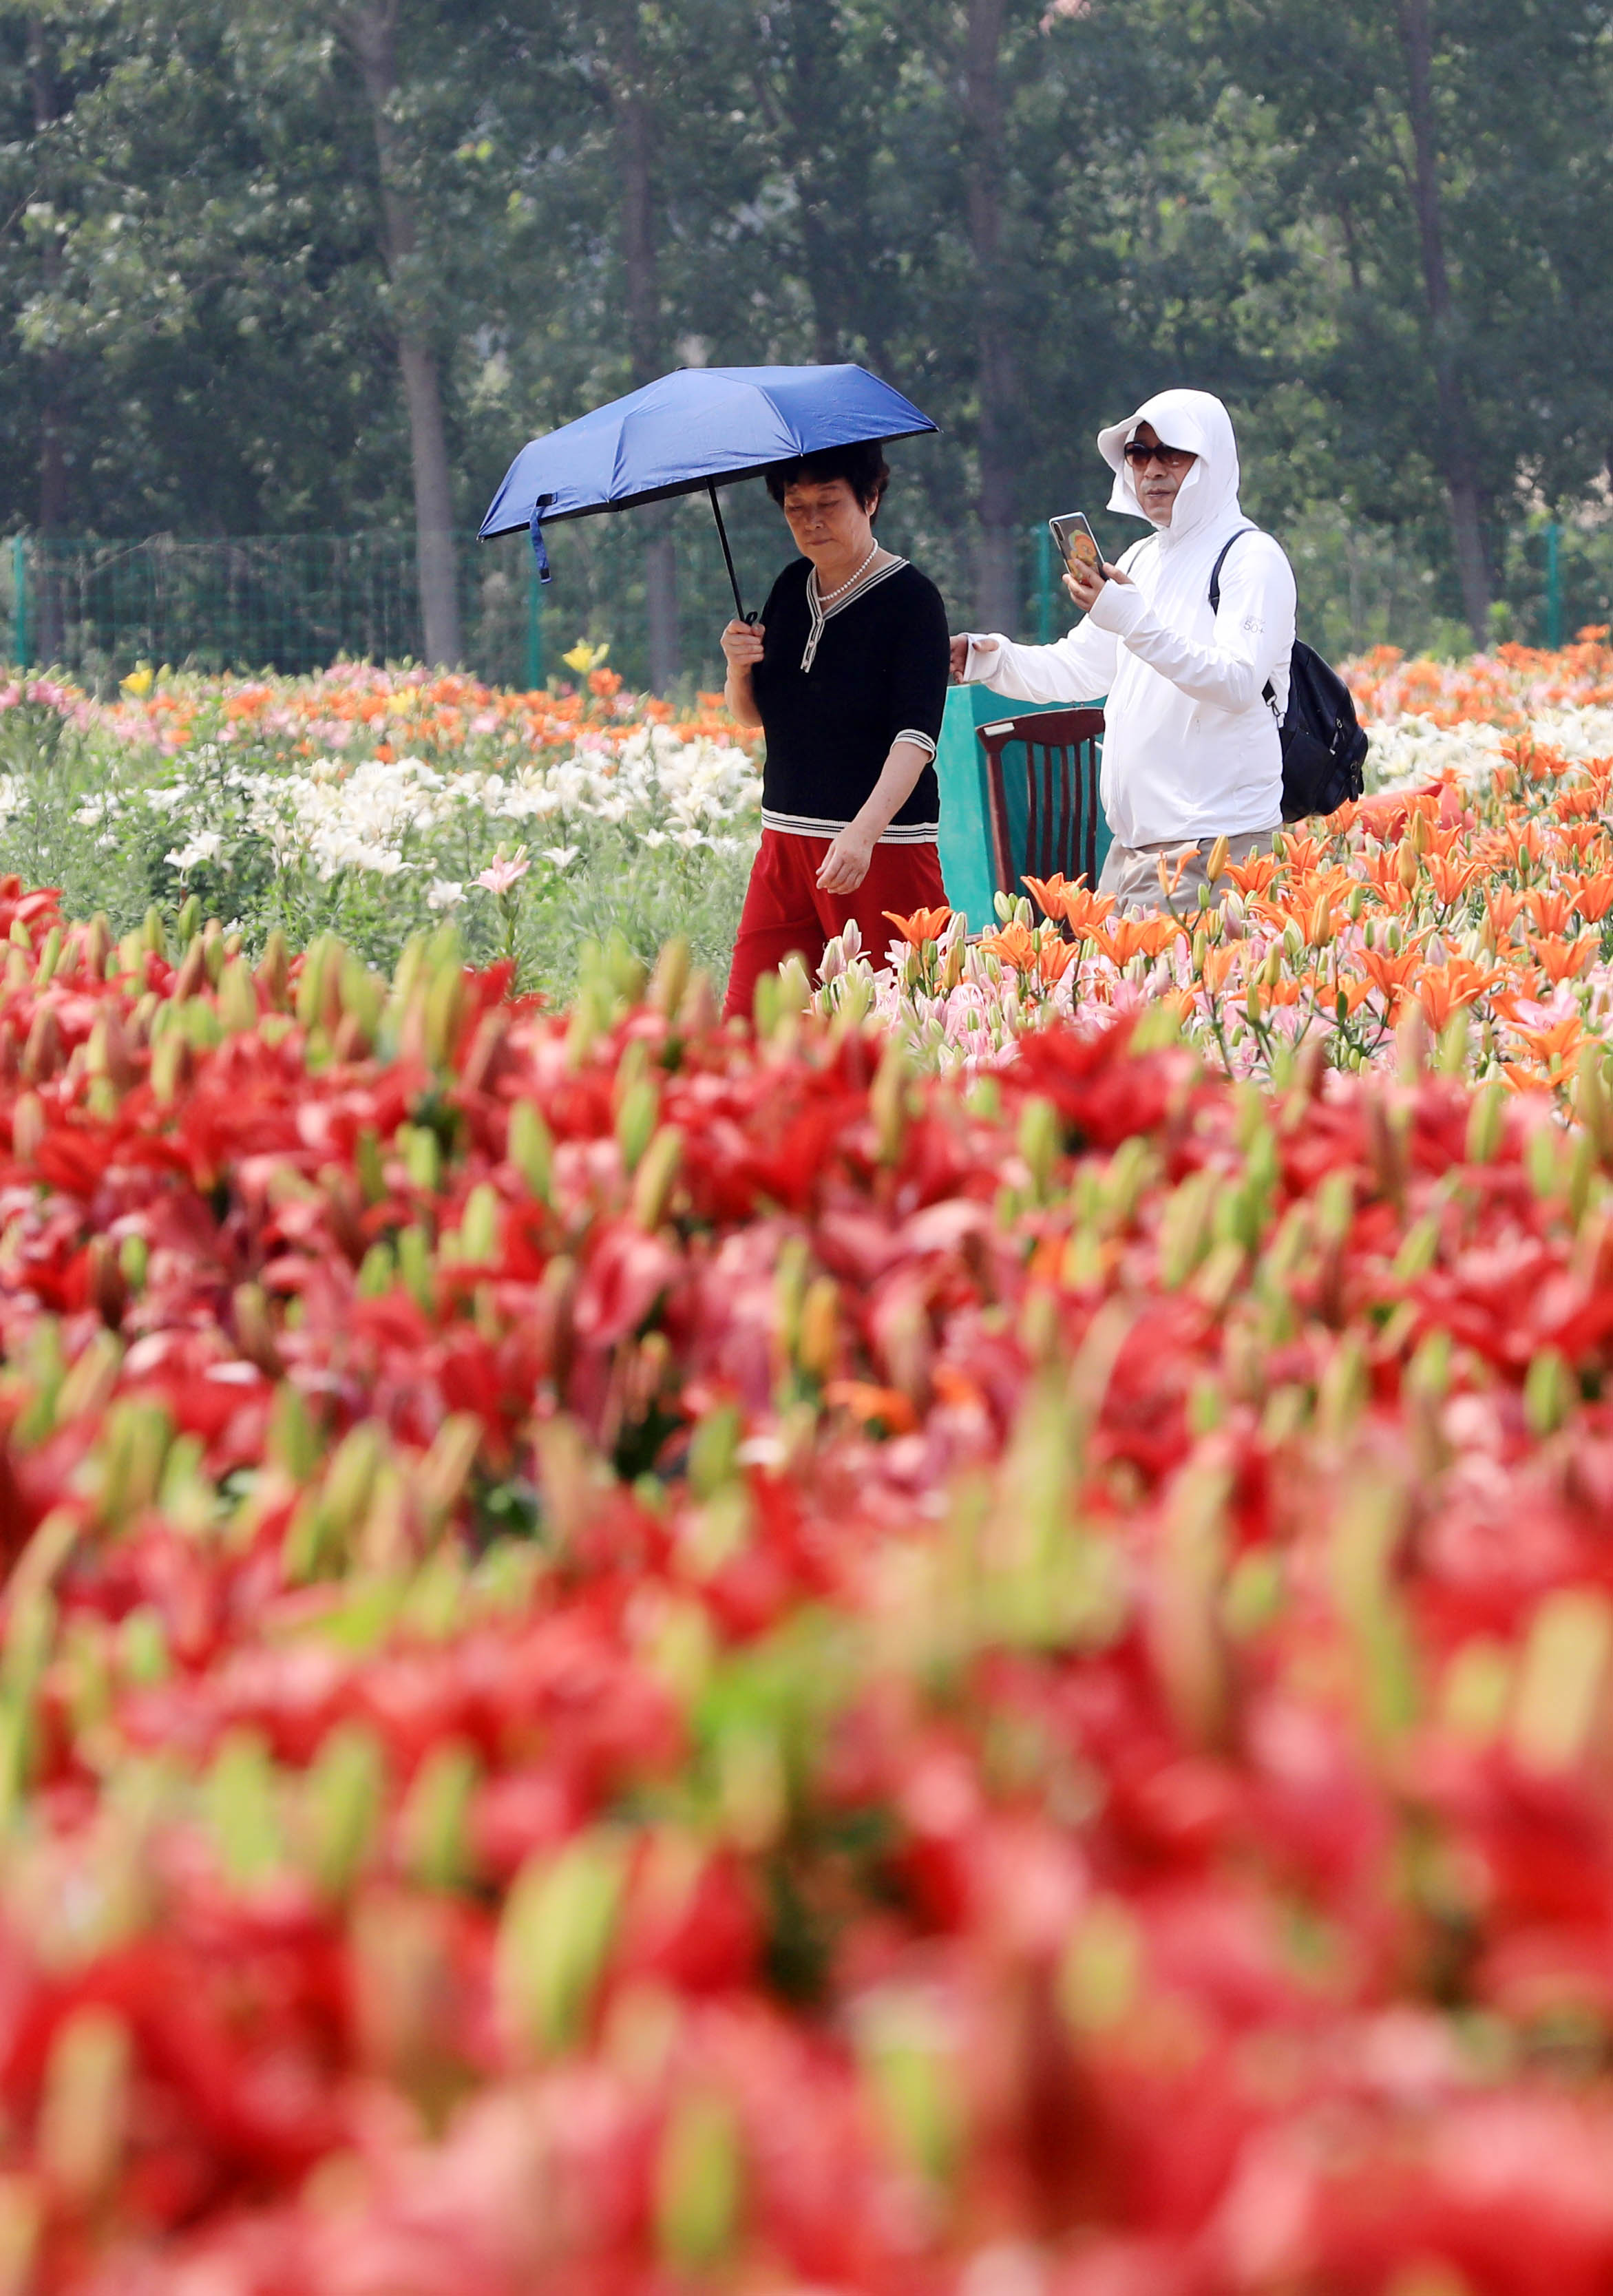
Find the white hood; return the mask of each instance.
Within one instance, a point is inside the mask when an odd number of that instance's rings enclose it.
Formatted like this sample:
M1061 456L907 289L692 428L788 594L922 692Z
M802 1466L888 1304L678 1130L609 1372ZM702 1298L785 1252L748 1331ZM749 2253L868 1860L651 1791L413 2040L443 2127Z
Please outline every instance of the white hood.
M1175 388L1149 398L1127 420L1100 430L1097 444L1117 477L1107 507L1112 512L1146 520L1123 450L1143 421L1150 423L1162 444L1191 450L1197 457L1176 496L1170 527L1159 529L1162 541L1174 545L1222 521L1229 509L1237 509L1240 468L1232 424L1224 403L1209 393Z

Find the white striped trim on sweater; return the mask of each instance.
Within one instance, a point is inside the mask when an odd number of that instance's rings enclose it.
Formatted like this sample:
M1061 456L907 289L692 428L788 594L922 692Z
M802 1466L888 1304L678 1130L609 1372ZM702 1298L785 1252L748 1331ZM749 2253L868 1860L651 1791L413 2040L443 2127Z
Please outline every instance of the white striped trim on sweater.
M780 833L823 839L831 840L851 824L847 822L783 814L764 807L761 816L762 826ZM933 843L938 840L938 821L926 823L893 824L885 831L877 841L880 844L905 845Z
M937 754L937 742L930 737L916 728L902 729L895 737L895 741L911 742L923 750L929 761L933 762Z

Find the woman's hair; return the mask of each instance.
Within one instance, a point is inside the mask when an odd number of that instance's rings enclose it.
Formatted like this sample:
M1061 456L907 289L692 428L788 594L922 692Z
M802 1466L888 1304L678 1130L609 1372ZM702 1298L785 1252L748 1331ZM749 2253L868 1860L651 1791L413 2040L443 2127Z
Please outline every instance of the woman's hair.
M876 513L888 482L890 473L879 441L865 441L834 447L798 459L774 463L765 473L769 496L782 507L787 487L798 480L822 484L842 477L847 481L862 509Z

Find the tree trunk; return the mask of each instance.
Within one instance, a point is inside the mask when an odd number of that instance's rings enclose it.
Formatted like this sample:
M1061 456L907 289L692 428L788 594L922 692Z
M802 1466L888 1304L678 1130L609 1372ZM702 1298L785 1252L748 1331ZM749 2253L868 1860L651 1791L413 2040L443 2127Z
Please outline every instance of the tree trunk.
M847 107L838 49L839 31L832 8L821 0L784 0L766 12L779 47L776 102L764 62L757 72L757 92L797 198L802 272L812 309L813 357L822 365L839 362L848 313L831 220L834 205L845 208L849 187L840 165L841 147L834 138Z
M397 87L397 0L364 0L364 4L340 11L338 20L359 68L371 112L381 187L381 244L391 291L393 324L410 432L424 656L433 667L453 666L463 658L451 476L436 355L430 342L430 315L414 260L417 235L413 208L404 185L389 102Z
M607 82L619 161L622 193L621 223L630 371L635 388L652 381L664 370L665 343L655 225L654 121L640 40L637 0L626 0L609 16ZM675 542L667 509L648 512L644 566L646 586L650 688L664 695L677 680L681 666Z
M1005 0L969 0L965 47L964 93L967 218L974 275L978 406L978 511L981 530L977 583L977 616L981 627L1016 635L1020 612L1016 568L1016 495L1013 444L1016 381L1002 278L1002 149L1004 107L999 62Z
M39 422L38 531L43 539L58 535L65 525L68 509L65 442L67 365L65 354L58 348L46 350L42 359L43 388ZM61 578L45 553L35 573L33 655L47 666L61 660L65 633ZM37 15L29 18L28 57L35 135L42 137L60 115L59 91L50 59L45 21ZM53 231L45 238L42 258L43 283L48 296L60 283L61 245Z
M1413 160L1412 190L1432 350L1440 435L1440 463L1446 486L1464 610L1476 648L1482 651L1489 642L1489 586L1483 542L1473 425L1461 370L1457 329L1444 248L1433 93L1432 38L1429 0L1398 0L1399 31L1407 70L1409 122Z

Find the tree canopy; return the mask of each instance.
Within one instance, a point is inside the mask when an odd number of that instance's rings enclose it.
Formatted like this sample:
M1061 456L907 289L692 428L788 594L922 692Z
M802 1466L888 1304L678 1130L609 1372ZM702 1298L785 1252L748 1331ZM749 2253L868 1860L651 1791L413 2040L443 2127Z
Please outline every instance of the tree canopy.
M428 592L433 537L471 528L521 441L673 364L857 357L934 414L944 436L903 456L904 512L957 603L995 626L1019 612L1023 537L1047 512L1101 503L1094 430L1167 381L1220 391L1240 427L1248 506L1289 540L1324 637L1542 635L1539 527L1562 521L1573 619L1605 607L1613 562L1603 532L1613 443L1612 17L1593 0L49 0L1 11L0 268L12 352L0 369L0 507L12 531L207 535L413 526ZM677 674L673 551L645 530L657 679ZM430 650L451 658L458 640L446 570L426 605Z

